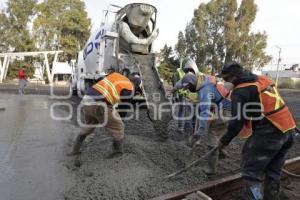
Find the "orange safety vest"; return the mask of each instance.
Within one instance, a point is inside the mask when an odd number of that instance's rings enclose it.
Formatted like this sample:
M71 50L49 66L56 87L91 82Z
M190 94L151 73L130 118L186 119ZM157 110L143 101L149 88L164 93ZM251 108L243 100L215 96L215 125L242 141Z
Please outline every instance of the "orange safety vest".
M208 78L211 83L215 84L217 90L223 98L229 100L227 101L231 101L231 91L226 89L224 86L224 83L220 82L217 82L216 77L214 76L208 75Z
M133 91L133 86L129 79L126 77L118 73L115 72L110 74L103 79L99 81L91 87L93 88L103 95L107 101L108 102L112 105L114 105L120 102L120 99L121 91L125 89L131 91Z
M262 115L268 119L271 123L283 133L285 133L290 130L295 128L296 124L292 115L279 93L272 80L265 76L258 76L258 81L251 83L242 83L235 87L235 89L249 86L254 85L257 87L259 95L261 105L262 109ZM245 121L245 123L243 128L239 134L240 137L244 138L248 138L252 133L252 125L251 120Z

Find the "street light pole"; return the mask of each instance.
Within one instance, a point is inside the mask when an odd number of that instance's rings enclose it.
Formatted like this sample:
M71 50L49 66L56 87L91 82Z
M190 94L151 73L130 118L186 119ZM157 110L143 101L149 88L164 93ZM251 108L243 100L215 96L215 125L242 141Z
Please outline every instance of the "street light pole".
M281 57L281 47L277 46L274 46L279 49L279 53L277 65L276 79L275 83L276 87L278 86L279 72L279 67L281 59L280 55Z

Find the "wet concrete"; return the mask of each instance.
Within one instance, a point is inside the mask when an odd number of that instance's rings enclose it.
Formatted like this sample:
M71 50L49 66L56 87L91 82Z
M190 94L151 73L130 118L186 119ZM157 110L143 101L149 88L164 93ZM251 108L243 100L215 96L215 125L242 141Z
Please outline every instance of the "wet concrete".
M169 140L164 142L160 142L156 141L156 132L151 123L146 116L145 111L141 111L141 116L140 120L133 120L125 122L126 128L125 133L126 135L124 147L125 152L122 157L108 158L111 152L111 139L105 135L104 131L100 129L97 130L95 136L92 141L85 141L82 149L82 153L79 157L82 162L82 166L75 171L73 166L75 158L69 160L69 168L76 173L77 179L76 185L66 192L65 196L70 200L107 199L121 200L126 199L133 199L138 200L147 199L169 192L180 189L189 185L193 185L205 182L207 179L201 170L197 167L182 175L177 178L170 180L164 180L163 178L170 173L180 168L184 167L186 156L189 152L189 148L186 147L183 141L175 141L180 137L174 133ZM208 150L201 148L200 154ZM90 171L93 175L89 176Z
M77 181L75 186L65 193L66 198L71 200L106 199L122 200L123 199L147 199L204 183L208 181L217 179L231 175L239 172L241 159L240 155L242 146L244 141L237 138L233 140L231 144L226 149L231 157L220 160L217 174L212 176L206 176L201 169L201 164L178 176L169 180L164 180L163 177L184 167L185 164L205 154L208 150L204 140L200 147L190 159L187 156L191 150L184 145L183 136L176 132L177 123L173 120L169 123L168 133L170 137L166 142L158 142L156 139L156 131L149 119L148 119L145 111L141 111L139 120L131 120L125 122L125 153L121 158L108 159L107 157L111 152L111 139L105 135L103 130L97 129L94 139L84 142L81 156L79 157L82 162L80 168L74 169L74 159L69 159L68 163L69 167L77 175ZM299 155L300 143L300 138L297 138L295 145L290 151L288 157L291 158ZM300 93L297 95L286 98L288 104L293 106L298 104L292 103L294 99L299 99ZM88 175L92 172L92 176Z
M52 120L50 116L50 106L52 102L47 96L28 96L20 97L16 95L8 95L0 94L0 103L1 107L5 107L4 111L0 112L0 188L1 199L6 200L26 200L41 199L45 200L64 199L63 192L72 186L74 182L74 176L70 172L63 164L67 142L72 135L72 130L68 123L64 123ZM59 115L65 113L55 113Z
M74 167L74 157L66 157L66 152L71 150L71 141L80 130L76 125L76 115L72 116L73 121L60 122L51 120L49 109L54 100L49 100L47 96L26 96L21 99L17 96L11 96L0 94L0 107L7 108L0 112L0 188L1 200L58 199L78 200L87 199L112 199L116 200L131 199L146 199L203 183L207 181L230 175L239 171L240 153L243 141L235 139L227 149L231 157L220 161L217 176L206 177L201 170L201 165L193 168L189 171L171 180L163 180L162 177L184 167L190 149L185 146L182 135L176 132L176 122L171 121L168 132L171 138L164 142L156 142L156 131L146 115L145 111L141 111L141 116L139 120L133 120L125 122L126 128L125 153L122 157L109 159L108 156L111 152L111 140L101 129L97 129L94 139L85 141L83 146L82 153L79 157L82 162L80 167ZM298 137L295 145L289 153L289 157L299 156L300 141ZM293 106L299 101L300 94L287 96L286 101ZM191 160L196 158L206 153L209 149L203 143ZM74 97L66 102L71 103L76 110L79 100ZM57 109L55 113L59 116L66 116L65 109Z

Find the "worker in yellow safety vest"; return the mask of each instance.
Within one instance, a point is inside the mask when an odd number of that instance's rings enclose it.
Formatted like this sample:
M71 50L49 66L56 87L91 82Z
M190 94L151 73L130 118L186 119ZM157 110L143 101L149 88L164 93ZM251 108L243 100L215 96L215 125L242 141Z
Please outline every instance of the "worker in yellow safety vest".
M239 135L243 138L248 138L243 147L242 153L241 170L245 185L244 189L243 199L250 200L279 200L280 184L281 171L285 161L287 153L294 141L294 130L296 126L292 115L272 80L265 76L261 76L255 75L244 69L238 62L230 62L223 67L221 75L225 82L226 87L232 90L231 100L232 98L231 112L232 118L229 123L227 131L220 140L218 146L221 150L230 143L233 138Z
M120 116L116 109L114 108L117 103L124 102L130 102L136 91L140 91L141 79L138 77L133 77L129 79L126 77L116 72L113 72L87 89L86 94L83 98L82 103L83 103L82 112L84 120L81 128L80 133L75 140L72 153L69 155L75 155L80 153L80 148L83 142L88 135L94 132L95 128L99 126L104 127L107 134L113 137L113 154L123 154L124 125Z
M223 135L226 129L227 123L230 116L231 103L230 96L230 92L225 86L222 82L217 81L217 77L210 75L201 73L195 74L188 73L182 78L181 83L181 88L193 92L197 92L198 96L198 102L196 106L197 122L197 127L195 131L189 138L186 144L196 150L202 143L212 149L217 146L219 138ZM220 154L217 153L210 157L210 159L204 164L202 166L203 171L207 174L215 174L217 169L217 163L218 157L225 157L227 153L223 149Z
M178 102L178 110L177 114L178 122L178 132L182 134L186 132L192 131L193 133L195 126L195 115L191 113L192 109L198 101L197 97L197 93L192 93L192 92L181 89L176 89L181 82L181 80L186 73L191 73L195 74L199 72L198 68L195 62L191 59L189 59L182 68L177 68L175 75L173 77L173 88L174 86L173 93L175 94L176 98L175 97L177 104ZM188 120L185 119L188 118Z

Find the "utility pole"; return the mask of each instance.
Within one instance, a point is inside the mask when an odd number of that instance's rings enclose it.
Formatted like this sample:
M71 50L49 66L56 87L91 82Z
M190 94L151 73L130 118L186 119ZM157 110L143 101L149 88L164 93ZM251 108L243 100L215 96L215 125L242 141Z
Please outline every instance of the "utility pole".
M274 46L279 49L279 53L277 65L276 79L275 84L277 88L278 85L279 71L279 67L281 59L281 47L277 46Z

